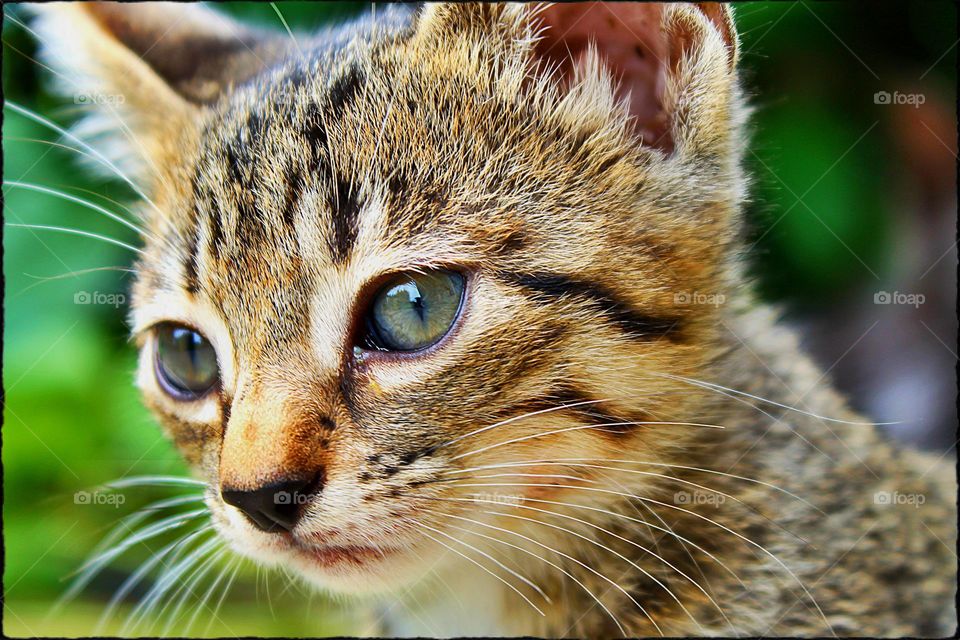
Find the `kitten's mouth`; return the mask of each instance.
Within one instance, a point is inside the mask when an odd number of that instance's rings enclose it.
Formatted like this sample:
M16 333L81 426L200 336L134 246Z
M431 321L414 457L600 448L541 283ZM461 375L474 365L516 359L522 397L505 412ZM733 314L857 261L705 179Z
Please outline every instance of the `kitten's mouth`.
M361 566L383 560L394 554L397 550L368 546L350 545L346 546L330 545L317 545L300 543L293 541L290 548L298 555L312 563L325 568L344 566Z

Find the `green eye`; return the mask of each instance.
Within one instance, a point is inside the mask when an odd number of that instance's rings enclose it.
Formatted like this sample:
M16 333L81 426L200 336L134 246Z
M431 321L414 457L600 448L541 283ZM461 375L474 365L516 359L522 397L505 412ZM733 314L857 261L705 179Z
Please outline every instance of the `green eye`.
M218 383L219 376L216 352L208 340L197 331L183 326L171 324L163 324L156 329L155 372L161 387L174 398L181 400L192 400L203 396Z
M464 278L460 274L443 270L437 270L424 273L407 272L396 275L379 291L374 300L367 319L368 332L367 341L375 349L393 351L413 351L425 348L437 342L450 330L459 313L464 289Z

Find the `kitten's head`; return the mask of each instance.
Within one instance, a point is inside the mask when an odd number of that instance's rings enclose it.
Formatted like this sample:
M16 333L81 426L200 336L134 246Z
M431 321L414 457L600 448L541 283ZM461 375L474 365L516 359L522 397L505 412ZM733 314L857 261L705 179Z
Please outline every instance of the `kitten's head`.
M740 110L735 77L737 46L729 9L715 5L429 5L416 12L392 7L331 33L299 38L248 29L198 6L79 4L40 10L46 60L62 73L67 91L109 97L86 125L109 133L100 147L117 166L134 173L153 203L143 205L144 247L136 266L132 319L141 354L138 380L146 401L210 487L208 502L221 533L241 552L298 568L318 581L351 591L380 587L418 575L451 540L451 525L469 528L466 518L518 530L525 523L495 515L529 499L611 506L619 497L575 487L635 486L639 480L550 463L562 459L656 458L683 446L698 430L690 425L697 394L669 376L693 376L716 351L717 306L699 296L725 292L743 186L738 168Z

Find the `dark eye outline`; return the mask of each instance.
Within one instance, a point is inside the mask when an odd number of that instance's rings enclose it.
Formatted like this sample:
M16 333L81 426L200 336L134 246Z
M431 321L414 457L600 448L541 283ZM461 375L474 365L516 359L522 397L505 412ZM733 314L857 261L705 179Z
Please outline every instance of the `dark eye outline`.
M219 355L212 342L199 330L189 325L177 322L162 322L153 327L154 336L153 345L153 366L155 379L162 390L173 399L183 402L189 402L199 400L208 396L215 390L219 390L221 383ZM216 367L216 377L209 387L198 392L181 388L171 380L170 374L166 371L161 362L159 351L160 340L159 335L160 330L184 329L196 334L209 344L212 349L217 360Z
M416 268L389 272L378 278L368 290L368 294L362 297L361 313L357 337L353 340L354 348L362 351L364 359L370 356L389 359L407 359L423 356L438 349L455 334L465 315L467 301L472 289L472 279L470 273L461 269L445 267L420 268L419 271L448 272L461 277L460 299L451 324L444 333L431 343L420 348L407 350L385 347L377 340L378 334L372 318L373 306L384 291L394 283L395 279L406 274L417 273Z

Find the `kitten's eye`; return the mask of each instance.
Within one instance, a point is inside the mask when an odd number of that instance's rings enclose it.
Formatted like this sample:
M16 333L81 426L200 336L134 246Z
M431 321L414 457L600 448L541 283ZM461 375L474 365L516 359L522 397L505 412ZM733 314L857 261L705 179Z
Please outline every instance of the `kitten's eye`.
M169 394L178 400L194 400L206 394L217 384L219 377L216 353L210 342L195 330L175 324L162 324L156 330L155 370L160 386Z
M458 273L442 270L423 273L408 272L396 275L377 293L367 317L368 331L368 340L375 349L394 351L413 351L425 348L439 341L450 329L458 316L464 291L464 277Z

